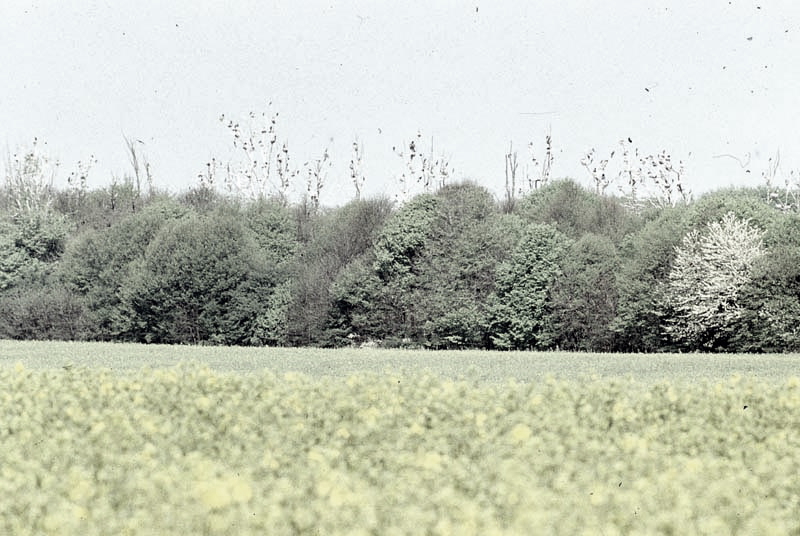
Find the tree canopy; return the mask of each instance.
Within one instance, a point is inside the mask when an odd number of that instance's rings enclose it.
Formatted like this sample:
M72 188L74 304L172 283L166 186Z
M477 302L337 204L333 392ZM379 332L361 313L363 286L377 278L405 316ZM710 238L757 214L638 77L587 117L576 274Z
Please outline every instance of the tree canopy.
M791 206L775 205L764 189L727 189L709 193L692 202L648 207L592 191L572 181L560 180L532 190L509 206L477 183L446 184L398 204L382 198L356 200L336 209L261 197L249 200L223 195L203 186L178 195L141 191L129 180L95 191L38 191L33 202L20 204L13 193L4 193L6 211L0 215L0 337L104 340L194 344L332 346L368 344L433 348L564 349L587 351L794 351L800 349L800 216Z

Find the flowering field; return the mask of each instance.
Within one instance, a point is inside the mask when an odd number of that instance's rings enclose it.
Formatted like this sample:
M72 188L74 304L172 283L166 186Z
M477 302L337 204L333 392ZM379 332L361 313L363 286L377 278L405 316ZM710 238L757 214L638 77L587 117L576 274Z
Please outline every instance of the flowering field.
M445 379L431 374L354 374L347 378L315 378L295 373L223 373L199 365L120 372L76 366L65 369L35 370L19 365L0 369L0 534L182 534L398 534L605 534L800 534L800 379L768 384L737 376L721 382L648 384L610 379L493 384Z

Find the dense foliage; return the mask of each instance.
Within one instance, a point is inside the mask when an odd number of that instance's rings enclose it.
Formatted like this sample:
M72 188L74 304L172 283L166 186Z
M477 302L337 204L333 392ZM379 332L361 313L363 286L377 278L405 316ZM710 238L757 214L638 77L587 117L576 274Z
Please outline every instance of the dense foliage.
M554 349L609 351L792 351L800 349L800 271L800 216L790 207L776 206L764 189L726 189L707 194L693 202L651 206L593 192L572 181L559 180L532 191L509 208L476 183L449 184L398 205L384 198L358 200L331 210L305 202L293 207L281 199L242 200L202 187L177 195L143 191L126 181L101 190L55 192L23 212L10 194L0 196L0 337L23 339L66 339L238 345L337 346L366 344L436 348Z
M777 385L736 377L717 383L647 385L630 381L555 381L492 385L440 379L429 375L361 374L339 379L313 379L296 373L224 374L193 366L124 373L82 368L33 371L20 366L0 368L0 442L0 533L17 535L352 534L524 535L625 534L799 534L800 380L792 377Z

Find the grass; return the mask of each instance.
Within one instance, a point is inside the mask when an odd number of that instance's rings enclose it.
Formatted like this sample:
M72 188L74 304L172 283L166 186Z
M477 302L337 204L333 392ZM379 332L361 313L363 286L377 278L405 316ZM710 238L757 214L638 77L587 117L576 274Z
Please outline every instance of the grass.
M474 350L453 351L399 350L376 349L258 348L146 345L119 343L48 342L0 340L0 366L12 366L19 362L29 369L59 369L63 367L78 366L125 371L201 363L218 372L257 373L267 369L279 374L291 371L304 373L314 377L332 376L345 377L358 372L382 373L389 372L411 373L426 371L443 378L460 379L477 379L484 383L502 383L512 378L522 381L542 381L549 377L577 381L595 378L618 379L632 379L650 384L666 381L681 383L694 383L700 380L724 380L736 374L772 383L781 383L797 373L800 357L796 354L622 354L547 352L498 352Z

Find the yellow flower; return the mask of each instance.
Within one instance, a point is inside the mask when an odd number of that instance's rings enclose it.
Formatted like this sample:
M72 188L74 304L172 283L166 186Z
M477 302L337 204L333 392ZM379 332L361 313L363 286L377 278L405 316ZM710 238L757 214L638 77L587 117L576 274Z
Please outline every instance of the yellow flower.
M475 423L476 427L481 428L483 428L487 420L487 415L484 413L479 413L475 415Z
M266 451L262 459L262 465L267 468L271 470L275 470L279 468L280 464L276 458L271 451Z
M78 502L83 502L92 497L94 494L92 483L85 479L80 479L74 483L68 494L71 501Z
M424 433L424 429L419 423L415 422L409 427L409 433L412 435L423 435Z
M695 475L700 473L703 467L703 463L700 459L696 458L692 458L687 460L685 464L685 471L687 474L691 474Z
M442 461L442 456L435 452L427 452L418 454L417 461L417 465L422 468L431 471L440 470Z
M215 510L224 508L234 503L244 503L250 501L253 496L253 491L249 482L244 478L238 475L225 478L216 478L196 482L194 490L195 495L208 510Z
M218 479L198 482L195 487L195 494L206 508L210 510L224 508L233 502L230 491L226 486L222 485Z
M239 503L244 503L250 501L253 495L253 490L247 480L240 476L236 476L229 479L228 484L230 495L233 501Z
M374 427L381 413L378 409L373 406L371 406L366 409L359 412L359 417L363 420L365 425L369 427Z
M731 527L720 517L713 514L698 520L697 524L700 534L707 535L731 534Z
M207 411L211 406L212 402L207 396L202 396L195 399L195 405L199 410L203 411Z
M528 440L532 435L532 431L530 427L522 423L518 423L520 424L515 425L509 433L509 439L514 443L522 443Z

